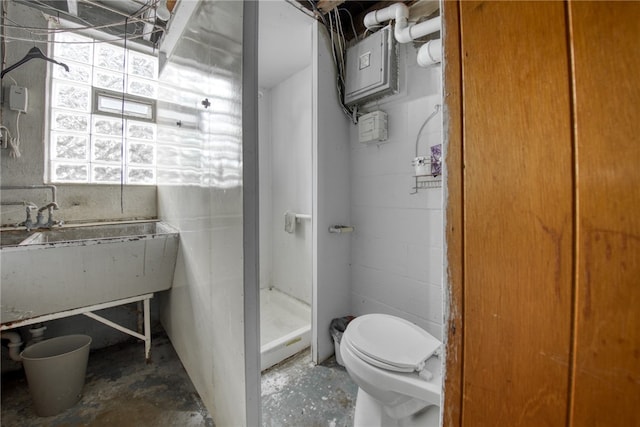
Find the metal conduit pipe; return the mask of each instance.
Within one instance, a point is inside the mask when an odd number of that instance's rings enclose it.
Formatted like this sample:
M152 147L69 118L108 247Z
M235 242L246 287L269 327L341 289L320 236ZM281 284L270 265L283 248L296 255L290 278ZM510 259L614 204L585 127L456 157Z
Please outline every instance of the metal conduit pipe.
M1 339L7 339L10 341L8 345L9 349L9 355L12 360L16 361L21 362L20 353L20 349L23 343L21 337L19 333L15 332L5 331L1 333Z
M40 184L42 185L32 185L10 186L12 185L6 186L0 186L0 190L10 190L33 189L47 189L51 190L52 198L51 202L56 206L52 207L56 210L58 209L57 198L57 189L55 185Z
M29 206L33 209L37 209L36 205L30 202L26 201L9 201L7 202L0 202L0 206L21 206L25 207Z

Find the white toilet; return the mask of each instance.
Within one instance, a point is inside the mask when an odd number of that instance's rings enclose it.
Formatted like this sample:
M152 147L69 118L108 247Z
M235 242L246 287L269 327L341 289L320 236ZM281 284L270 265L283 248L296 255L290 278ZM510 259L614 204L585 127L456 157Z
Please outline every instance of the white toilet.
M441 362L439 357L441 342L416 325L398 317L382 314L368 314L356 318L350 322L342 337L340 351L345 366L351 377L359 386L355 410L354 427L415 427L437 427L439 423L439 411L442 383Z

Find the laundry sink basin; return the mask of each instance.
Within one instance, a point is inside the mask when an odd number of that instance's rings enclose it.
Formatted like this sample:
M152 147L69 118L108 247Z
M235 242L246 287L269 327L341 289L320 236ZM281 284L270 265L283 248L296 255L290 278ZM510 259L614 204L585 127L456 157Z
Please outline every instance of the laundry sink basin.
M29 318L169 289L172 283L179 241L179 231L168 224L158 221L145 221L87 225L66 226L49 230L34 230L30 233L20 230L0 231L0 274L1 324Z
M0 247L9 246L14 246L19 244L33 234L33 232L29 232L25 230L4 230L0 232Z

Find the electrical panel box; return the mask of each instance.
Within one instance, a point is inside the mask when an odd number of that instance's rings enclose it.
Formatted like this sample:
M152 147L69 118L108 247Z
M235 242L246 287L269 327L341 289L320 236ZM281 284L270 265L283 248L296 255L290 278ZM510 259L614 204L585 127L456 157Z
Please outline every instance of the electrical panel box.
M398 83L397 58L394 35L391 26L387 26L347 49L346 56L346 72L344 101L347 106L363 104L367 102L393 93L397 91Z
M387 114L381 111L375 111L361 116L358 121L358 127L359 143L379 143L387 140L388 136L388 123Z

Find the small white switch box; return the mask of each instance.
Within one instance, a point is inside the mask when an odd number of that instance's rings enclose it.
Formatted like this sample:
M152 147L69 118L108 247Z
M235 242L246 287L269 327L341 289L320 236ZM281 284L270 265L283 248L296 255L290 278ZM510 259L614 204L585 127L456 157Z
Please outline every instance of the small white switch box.
M379 143L387 140L388 136L387 115L384 111L375 111L361 116L358 121L358 125L359 143Z
M28 97L28 91L26 87L22 87L15 85L11 85L9 89L9 109L15 111L19 111L23 113L27 113Z

